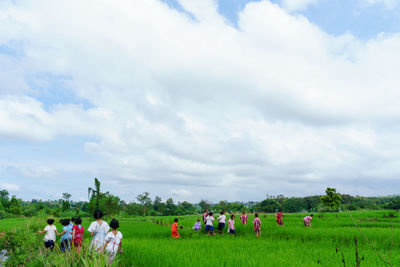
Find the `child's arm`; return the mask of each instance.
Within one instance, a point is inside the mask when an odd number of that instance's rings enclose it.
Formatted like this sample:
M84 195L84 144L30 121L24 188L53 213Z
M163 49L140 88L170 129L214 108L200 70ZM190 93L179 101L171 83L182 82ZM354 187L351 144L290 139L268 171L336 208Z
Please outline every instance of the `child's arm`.
M57 235L61 235L67 232L67 230L62 231L64 232L58 233L57 231Z
M123 253L122 246L122 239L119 244L119 253L122 254Z
M38 233L41 234L43 234L47 232L46 230L40 231L39 229Z
M107 241L106 240L104 247L103 246L102 251L106 251L105 250L109 242Z
M76 239L74 238L75 236L76 229L73 229L72 238L72 239Z

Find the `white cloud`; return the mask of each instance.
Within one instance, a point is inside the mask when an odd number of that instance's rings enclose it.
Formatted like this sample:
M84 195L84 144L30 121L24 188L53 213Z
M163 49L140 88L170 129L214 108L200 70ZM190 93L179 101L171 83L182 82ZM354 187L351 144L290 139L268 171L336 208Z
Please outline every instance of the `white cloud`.
M399 4L399 1L397 0L363 0L360 2L364 5L371 5L382 4L385 8L390 9L394 8L395 7Z
M0 183L0 188L4 189L8 191L19 191L20 189L20 187L19 186L15 184L5 183Z
M123 191L135 184L135 190L152 191L152 195L170 193L194 199L261 199L266 193L311 194L336 181L345 191L365 177L377 176L384 181L391 180L399 174L397 162L399 148L398 119L400 112L397 68L400 61L399 35L382 35L367 41L360 41L350 34L338 37L330 36L301 16L292 16L278 6L267 1L249 3L239 15L238 30L227 24L217 12L214 1L180 1L183 7L196 16L194 20L158 1L152 0L81 1L35 0L6 5L0 9L0 25L8 24L7 34L1 38L1 42L18 41L26 55L20 59L7 59L8 70L21 85L3 84L0 99L0 137L46 142L62 136L83 136L88 139L85 145L85 152L103 159L106 164L99 165L95 174L120 183ZM85 109L79 104L49 105L26 93L30 89L24 87L25 76L43 73L68 76L68 89L93 106ZM306 1L296 5L287 1L288 9L293 10L305 7ZM62 92L63 88L54 88L55 92Z
M321 0L281 0L283 7L289 11L294 11L303 10L307 9L310 5L313 5L319 2Z

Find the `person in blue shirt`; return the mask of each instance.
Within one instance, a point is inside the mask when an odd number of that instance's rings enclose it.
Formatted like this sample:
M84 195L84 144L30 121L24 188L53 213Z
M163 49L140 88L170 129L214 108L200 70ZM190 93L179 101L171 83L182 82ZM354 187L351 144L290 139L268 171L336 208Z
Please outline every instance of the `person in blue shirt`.
M69 227L70 221L69 219L65 219L60 221L63 226L62 229L63 231L58 235L62 235L61 239L60 248L61 252L71 251L70 250L70 243L72 239L72 235L70 231L70 225Z

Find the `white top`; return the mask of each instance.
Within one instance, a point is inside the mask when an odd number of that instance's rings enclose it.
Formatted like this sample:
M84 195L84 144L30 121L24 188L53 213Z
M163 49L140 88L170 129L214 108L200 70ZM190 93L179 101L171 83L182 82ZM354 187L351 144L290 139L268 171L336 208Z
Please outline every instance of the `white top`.
M100 224L96 221L95 221L91 223L88 229L88 232L93 233L93 238L91 242L91 248L93 247L96 249L101 249L105 244L105 238L110 228L108 224L104 221Z
M226 221L226 217L224 213L222 216L221 214L218 218L219 223L224 223L225 225Z
M104 241L109 242L106 247L106 251L110 253L115 253L118 251L119 245L121 242L121 240L123 237L122 233L118 231L116 235L113 234L113 232L109 232L106 236Z
M58 230L57 229L55 225L47 225L44 229L45 232L46 230L46 233L44 237L44 241L46 242L47 241L56 241L56 233L54 233Z
M228 223L229 229L235 230L234 223L235 225L235 221L231 219L229 219Z
M211 225L212 226L213 225L214 217L213 216L209 216L209 214L206 218L206 225Z

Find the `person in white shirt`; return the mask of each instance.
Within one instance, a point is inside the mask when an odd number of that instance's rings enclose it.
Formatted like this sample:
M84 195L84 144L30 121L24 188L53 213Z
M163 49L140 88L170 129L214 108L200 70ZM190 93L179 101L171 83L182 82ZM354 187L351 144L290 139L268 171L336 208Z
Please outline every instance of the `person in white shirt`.
M219 234L223 234L222 233L225 227L226 223L226 217L224 213L226 212L221 210L220 215L218 218L218 226L217 231L218 229Z
M102 249L104 246L105 242L105 238L108 232L110 227L109 226L106 222L102 220L103 215L103 211L97 210L94 213L94 219L96 219L96 221L92 222L88 228L88 232L90 232L91 236L93 236L90 247L91 249L93 248L98 251Z
M208 214L208 216L206 218L206 223L205 230L208 234L209 235L215 235L214 230L213 222L214 220L213 213L211 210Z
M105 238L105 244L103 250L104 251L109 255L109 259L108 263L111 264L115 258L118 251L122 254L122 243L121 241L123 237L122 233L117 230L119 228L119 224L118 220L114 219L112 219L110 223L110 227L112 228L112 231L107 234Z
M45 227L43 231L37 231L41 234L45 234L44 238L44 242L46 249L54 250L53 249L55 245L56 237L56 233L57 235L59 234L55 225L53 225L54 223L54 219L48 219L47 221L48 225Z

